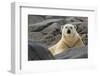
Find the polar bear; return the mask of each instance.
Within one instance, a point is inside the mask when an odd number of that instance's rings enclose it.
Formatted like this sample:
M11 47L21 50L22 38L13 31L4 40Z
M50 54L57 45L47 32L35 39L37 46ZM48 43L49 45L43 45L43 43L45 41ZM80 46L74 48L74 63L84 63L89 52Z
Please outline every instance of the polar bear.
M48 48L53 55L59 54L60 53L66 50L68 50L68 48L71 48L76 47L76 48L84 46L84 45L80 36L76 30L76 26L72 24L66 24L63 26L61 26L62 33L62 37L61 38L58 42L58 43Z

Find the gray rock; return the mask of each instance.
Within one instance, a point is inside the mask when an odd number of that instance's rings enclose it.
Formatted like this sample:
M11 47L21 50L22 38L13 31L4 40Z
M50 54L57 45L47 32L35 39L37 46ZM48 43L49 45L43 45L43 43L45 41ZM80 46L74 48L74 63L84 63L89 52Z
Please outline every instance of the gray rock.
M53 22L57 22L63 19L48 19L46 20L45 20L41 22L29 25L28 31L33 32L37 32L41 31L52 24Z
M54 56L53 56L45 45L41 44L40 44L33 42L28 41L28 59L29 61L36 60L47 60L60 59L77 59L82 58L80 59L84 58L88 58L88 50L87 52L88 47L87 46L79 48L73 48L66 50L63 52Z
M51 25L41 31L41 32L45 34L45 33L49 33L55 30L56 29L60 29L58 27L58 23L52 23Z
M67 23L75 24L77 27L77 31L80 35L82 38L84 44L87 45L88 43L88 18L86 17L72 17L68 16L66 17L60 16L62 17L58 16L40 16L40 17L44 19L45 20L42 20L39 22L32 24L29 25L28 30L28 36L29 40L35 41L48 45L46 46L51 46L55 44L60 40L61 36L61 26ZM33 17L35 18L34 15ZM39 19L39 15L38 17Z
M64 50L66 51L62 53L55 56L56 59L69 59L84 58L88 58L88 48L87 50L88 46L87 48L88 42L88 18L86 17L82 17L66 16L68 17L60 16L46 16L32 15L28 17L28 40L33 42L32 43L32 44L37 43L45 45L46 47L47 48L57 43L61 38L61 26L67 23L69 23L73 24L77 26L77 31L81 37L83 42L85 45L85 47L79 48L71 48L68 50Z
M39 41L43 35L42 34L41 32L29 32L28 35L28 40L33 41Z
M42 16L36 15L28 15L28 25L37 23L45 20Z
M77 48L73 48L66 50L63 52L55 56L56 59L70 59L83 58L88 58L88 50L87 52L88 48L86 45L85 47Z
M80 33L88 33L88 23L86 22L84 22L77 25L77 31Z

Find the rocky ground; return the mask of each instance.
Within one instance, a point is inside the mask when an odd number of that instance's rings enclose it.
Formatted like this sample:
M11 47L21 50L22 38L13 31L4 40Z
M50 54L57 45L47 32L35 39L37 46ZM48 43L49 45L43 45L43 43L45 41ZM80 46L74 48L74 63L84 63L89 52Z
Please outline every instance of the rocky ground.
M75 24L77 27L77 31L80 35L81 36L84 43L86 46L88 43L88 18L86 17L80 17L66 16L67 17L63 16L49 16L33 15L29 15L28 18L28 40L34 42L41 43L49 47L50 46L54 45L56 43L60 40L61 36L61 25L63 25L67 23Z

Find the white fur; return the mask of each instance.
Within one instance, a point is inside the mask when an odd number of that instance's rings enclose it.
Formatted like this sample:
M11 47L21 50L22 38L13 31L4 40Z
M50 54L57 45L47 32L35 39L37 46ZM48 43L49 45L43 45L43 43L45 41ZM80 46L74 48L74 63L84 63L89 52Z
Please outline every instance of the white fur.
M77 32L75 26L71 24L68 24L64 25L62 28L61 26L62 32L62 36L58 43L53 46L49 48L50 52L54 55L58 54L64 51L64 50L68 50L66 49L76 47L80 47L84 46L83 42L82 42L81 38ZM68 29L69 31L71 33L68 33Z

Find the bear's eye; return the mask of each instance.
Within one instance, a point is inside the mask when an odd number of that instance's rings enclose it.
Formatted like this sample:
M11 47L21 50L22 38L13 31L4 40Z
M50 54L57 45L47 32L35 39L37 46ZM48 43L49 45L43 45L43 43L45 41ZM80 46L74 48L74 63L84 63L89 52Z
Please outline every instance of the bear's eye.
M64 27L67 29L69 27Z
M69 28L72 29L72 27Z

